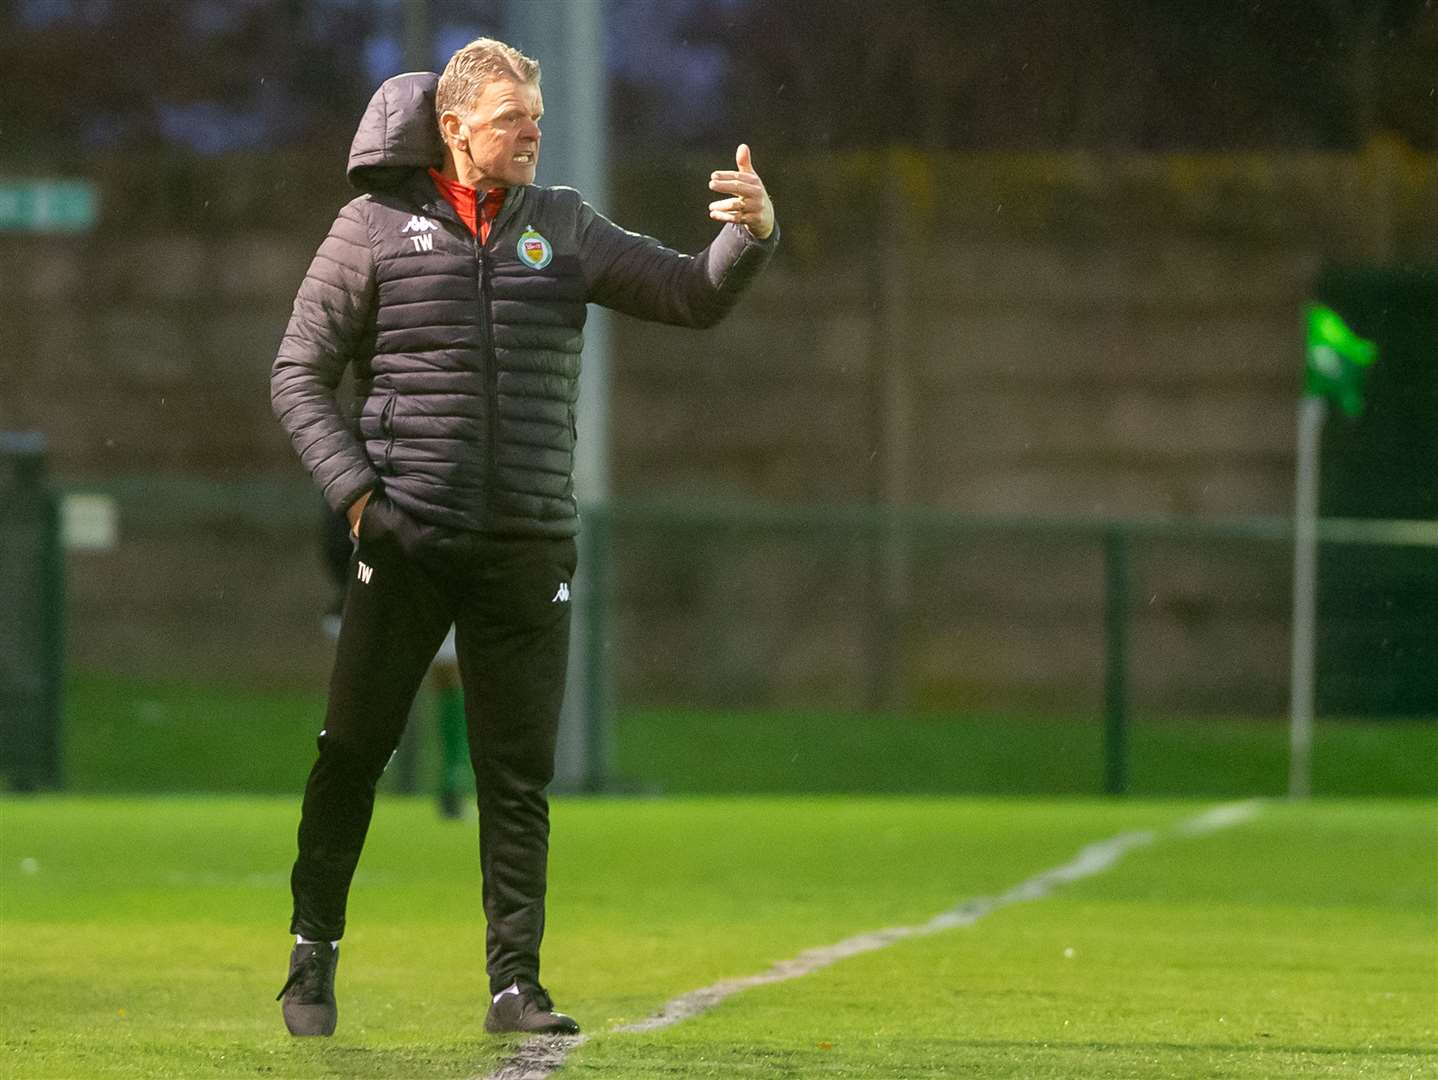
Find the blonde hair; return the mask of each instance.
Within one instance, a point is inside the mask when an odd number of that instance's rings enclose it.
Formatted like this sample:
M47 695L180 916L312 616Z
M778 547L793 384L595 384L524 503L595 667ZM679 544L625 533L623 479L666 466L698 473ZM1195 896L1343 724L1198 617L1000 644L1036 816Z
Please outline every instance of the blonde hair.
M439 78L435 99L436 120L448 110L462 115L472 106L488 83L497 79L512 79L525 83L538 83L540 78L540 63L497 39L481 37L467 44L453 54Z

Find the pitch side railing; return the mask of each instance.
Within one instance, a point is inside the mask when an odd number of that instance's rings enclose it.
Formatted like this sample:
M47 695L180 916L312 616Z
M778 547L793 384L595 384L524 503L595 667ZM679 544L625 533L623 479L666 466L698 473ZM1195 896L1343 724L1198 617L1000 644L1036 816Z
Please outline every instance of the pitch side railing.
M1130 638L1134 546L1150 540L1294 542L1292 521L1279 517L1207 518L1177 517L992 517L926 507L883 508L861 505L807 506L727 500L680 500L619 500L583 507L582 570L575 591L579 661L572 669L571 718L582 729L581 760L571 762L568 786L602 791L608 782L611 721L616 534L637 529L723 530L729 536L812 537L842 535L861 539L868 546L871 576L878 584L870 593L871 704L882 704L886 683L895 677L893 612L884 608L883 579L903 571L906 550L918 542L969 536L1047 537L1096 544L1102 553L1104 791L1117 794L1127 790L1131 660ZM13 678L2 688L6 711L5 772L25 768L22 786L56 786L61 781L58 758L62 674L65 546L76 559L96 540L74 537L75 501L87 506L91 519L107 500L113 508L101 533L106 545L124 548L126 517L132 512L177 529L250 514L268 530L313 531L317 499L304 483L256 478L236 485L189 477L136 476L69 488L44 479L43 470L19 470L10 479L26 488L5 518L18 528L17 506L34 503L37 543L25 548L33 556L19 561L20 547L9 546L4 570L11 584L29 583L25 593L42 601L35 642L40 668L19 665L13 648L6 662ZM1319 524L1322 545L1426 549L1438 560L1438 521L1327 519Z
M586 647L581 690L587 752L585 788L602 791L607 781L611 698L609 664L613 601L613 539L616 528L717 529L766 535L810 536L840 532L866 538L871 545L874 577L881 579L904 560L903 551L924 538L1006 534L1080 541L1101 545L1103 585L1103 749L1105 794L1125 794L1129 779L1131 552L1136 542L1154 540L1244 540L1293 545L1293 520L1280 517L1142 517L1104 518L980 515L927 507L879 508L863 505L805 506L719 500L623 501L584 507L584 564L592 568L579 609ZM1322 545L1428 548L1438 561L1438 521L1355 519L1326 519L1319 522L1318 539ZM893 636L877 602L872 616L871 648L881 669ZM872 681L871 703L883 703L883 684L894 676L879 670Z

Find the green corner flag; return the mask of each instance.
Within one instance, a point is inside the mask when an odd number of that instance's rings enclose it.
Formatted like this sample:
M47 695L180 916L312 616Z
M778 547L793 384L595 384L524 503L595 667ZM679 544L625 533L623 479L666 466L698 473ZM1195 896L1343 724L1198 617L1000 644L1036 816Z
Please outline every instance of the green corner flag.
M1324 305L1311 303L1304 306L1307 328L1305 394L1333 399L1348 416L1356 416L1362 411L1364 371L1377 360L1377 346L1371 341L1358 337L1335 311Z

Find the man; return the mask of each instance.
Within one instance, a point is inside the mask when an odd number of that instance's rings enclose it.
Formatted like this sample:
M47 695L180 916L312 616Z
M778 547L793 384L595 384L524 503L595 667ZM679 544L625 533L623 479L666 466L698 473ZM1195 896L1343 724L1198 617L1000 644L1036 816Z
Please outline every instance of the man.
M399 738L412 697L451 623L455 628L471 764L476 775L491 1004L484 1023L489 1032L574 1033L579 1026L555 1008L539 980L548 841L547 799L566 668L577 519L572 476L580 354L587 301L648 319L701 328L720 320L768 260L777 241L773 207L744 145L736 153L736 169L712 173L710 216L725 226L703 253L686 257L608 222L571 189L534 187L543 110L538 63L497 40L479 39L456 52L441 75L400 75L383 84L368 106L351 147L348 176L365 193L344 207L308 270L272 372L273 409L332 507L348 515L355 549L325 721L304 798L292 879L294 948L282 997L287 1028L295 1035L332 1035L338 1017L333 988L347 895L372 813L375 785ZM342 416L333 394L347 363L354 366L356 404L352 418Z

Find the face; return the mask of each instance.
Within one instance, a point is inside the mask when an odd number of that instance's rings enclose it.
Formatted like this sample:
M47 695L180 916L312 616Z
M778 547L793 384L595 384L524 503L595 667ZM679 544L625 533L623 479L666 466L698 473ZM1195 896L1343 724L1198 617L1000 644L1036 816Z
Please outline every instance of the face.
M441 120L454 156L460 180L480 189L526 185L534 183L541 136L539 124L543 111L542 98L538 84L502 79L487 84L468 113L461 115L446 111Z

